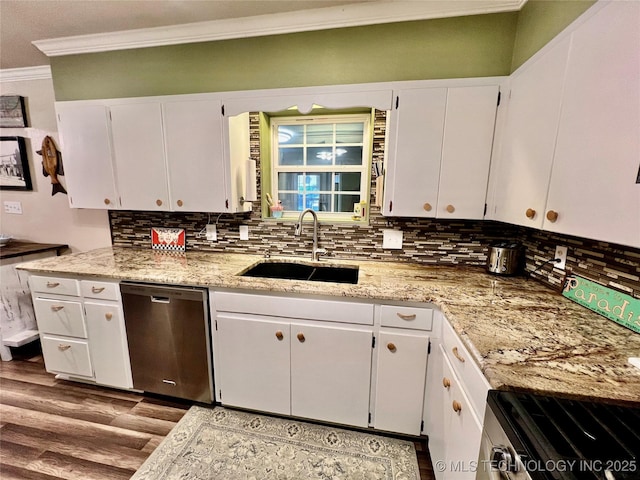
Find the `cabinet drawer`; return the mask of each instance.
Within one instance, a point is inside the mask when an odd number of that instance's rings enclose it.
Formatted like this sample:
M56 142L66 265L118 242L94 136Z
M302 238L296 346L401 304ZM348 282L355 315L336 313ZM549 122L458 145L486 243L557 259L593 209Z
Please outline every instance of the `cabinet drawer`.
M89 353L88 342L84 340L71 339L67 338L44 335L41 338L41 342L43 354L47 371L77 375L85 377L92 377L93 373Z
M449 322L443 322L443 331L442 346L446 358L451 364L454 371L458 376L464 387L474 408L478 418L484 418L487 394L490 386L480 369L471 355L453 329Z
M393 327L414 329L423 330L431 330L433 321L433 309L387 305L381 305L381 326L386 327Z
M112 282L105 282L86 280L82 280L80 283L81 292L84 297L89 298L112 300L117 301L119 297L119 284Z
M79 302L42 298L34 298L34 308L38 327L41 333L45 333L69 336L74 337L87 338L87 333L84 318L82 306Z
M78 281L74 279L53 277L35 276L31 276L29 280L30 288L32 292L39 292L51 294L69 295L78 296L80 292Z

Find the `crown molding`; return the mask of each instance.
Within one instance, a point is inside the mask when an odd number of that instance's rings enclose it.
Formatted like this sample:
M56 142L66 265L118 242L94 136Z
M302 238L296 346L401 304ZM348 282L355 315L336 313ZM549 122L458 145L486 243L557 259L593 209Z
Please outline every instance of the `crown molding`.
M50 65L45 65L41 66L7 69L0 69L0 82L26 81L31 80L36 80L51 79L52 77Z
M400 0L401 1L363 3L274 14L132 30L40 40L31 42L48 57L190 43L263 36L377 24L471 15L516 11L521 9L526 0L440 0L430 1Z

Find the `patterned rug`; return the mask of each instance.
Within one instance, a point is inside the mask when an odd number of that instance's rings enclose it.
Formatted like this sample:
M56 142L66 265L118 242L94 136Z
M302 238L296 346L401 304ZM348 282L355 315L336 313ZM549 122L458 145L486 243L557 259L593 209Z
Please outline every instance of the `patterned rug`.
M290 480L294 479L345 480L420 480L415 448L412 442L291 420L271 417L221 408L207 408L193 406L134 475L130 480Z

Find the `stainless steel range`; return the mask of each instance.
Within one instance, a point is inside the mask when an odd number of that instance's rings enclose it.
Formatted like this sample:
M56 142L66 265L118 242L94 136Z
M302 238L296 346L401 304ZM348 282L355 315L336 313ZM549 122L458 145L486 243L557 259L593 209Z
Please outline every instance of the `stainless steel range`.
M511 392L489 391L480 456L476 479L549 480L640 480L640 406L624 406Z

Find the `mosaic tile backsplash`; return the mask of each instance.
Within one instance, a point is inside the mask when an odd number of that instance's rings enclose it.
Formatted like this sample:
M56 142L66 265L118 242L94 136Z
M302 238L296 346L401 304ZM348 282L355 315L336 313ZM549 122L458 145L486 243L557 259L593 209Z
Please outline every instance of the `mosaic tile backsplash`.
M525 246L526 271L538 270L532 276L560 290L565 273L543 262L553 258L556 245L568 245L567 270L620 290L640 298L640 250L581 238L555 234L493 221L443 220L411 218L389 218L381 216L379 207L371 206L369 224L319 224L319 245L327 249L332 257L347 259L366 259L484 267L489 246L497 241L514 240ZM152 227L184 228L186 232L187 250L297 256L310 257L312 238L310 229L305 229L301 237L293 237L294 222L262 218L260 204L256 202L252 213L231 215L227 214L121 211L111 210L109 214L113 246L151 248L150 232ZM374 127L374 161L383 158L386 121L384 112L376 112ZM256 159L258 171L258 194L260 195L260 143L257 113L251 116L251 156ZM382 248L383 229L394 229L403 231L403 248L399 250L386 250ZM214 242L206 240L203 230L207 223L217 223L218 240ZM249 226L249 241L240 241L239 235L239 225ZM368 203L373 206L373 196Z

